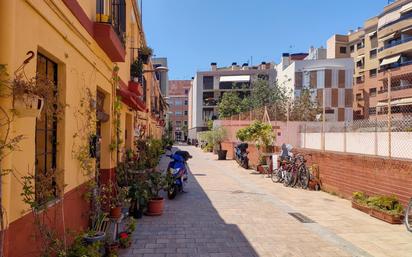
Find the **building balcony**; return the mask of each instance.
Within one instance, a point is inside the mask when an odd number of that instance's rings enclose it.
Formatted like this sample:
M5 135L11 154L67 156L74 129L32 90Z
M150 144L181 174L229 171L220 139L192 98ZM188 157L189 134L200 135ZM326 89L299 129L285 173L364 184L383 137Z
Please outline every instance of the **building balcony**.
M402 40L400 39L395 41L380 48L378 54L378 58L381 59L391 56L401 54L410 54L412 47L412 37L409 37Z
M218 105L219 99L209 98L208 99L204 99L203 102L203 106L212 107L214 107Z
M116 62L125 62L125 49L121 41L118 36L115 32L111 24L105 23L95 22L93 26L94 30L94 37L98 44L104 51L109 57L111 61Z
M96 19L93 25L93 33L95 39L99 45L106 53L113 62L124 62L125 58L125 34L126 22L125 18L126 6L124 1L101 0L97 0L97 8Z
M401 86L391 87L391 99L407 98L412 97L412 84L408 84L410 85ZM378 102L387 101L389 96L387 88L384 88L379 91L378 92L377 99L376 99Z
M412 37L406 37L408 38L400 39L396 40L391 42L392 43L387 44L384 46L378 49L380 50L377 51L381 52L385 50L402 44L412 41Z
M391 72L392 78L401 77L406 75L411 76L412 76L412 60L408 60L406 61L399 61L386 66L381 68L379 71L378 76L378 80L387 80L388 76L388 72L386 71L390 70Z
M139 82L133 81L129 81L128 86L129 91L133 92L134 93L138 96L143 96L143 87L141 83Z
M127 105L131 108L138 111L147 112L146 103L141 96L139 96L135 93L129 90L128 84L127 86L121 79L119 82L119 87L117 90L117 95L121 96L121 101Z

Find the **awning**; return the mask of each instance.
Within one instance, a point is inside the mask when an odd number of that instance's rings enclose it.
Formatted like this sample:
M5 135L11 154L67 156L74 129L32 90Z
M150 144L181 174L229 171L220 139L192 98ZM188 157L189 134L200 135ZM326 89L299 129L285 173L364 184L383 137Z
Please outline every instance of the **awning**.
M412 98L402 98L404 99L399 99L391 101L391 106L403 106L412 105ZM378 107L383 107L388 106L388 102L377 102L379 103L375 106Z
M401 56L402 55L398 55L393 57L383 59L380 65L381 66L383 66L391 64L398 62Z
M249 82L250 80L250 76L248 75L241 75L237 76L221 76L220 78L220 82Z
M404 32L412 30L412 26L410 26L406 28L401 30L401 32Z
M402 7L400 10L400 13L404 13L408 12L412 10L412 3L409 3L403 6Z
M383 41L381 42L389 40L393 38L394 38L395 34L396 36L396 31L395 33L392 33L386 36L379 39L379 41Z
M380 18L379 17L378 24L378 28L380 28L390 23L399 19L401 15L401 13L399 9L385 15Z
M369 38L370 37L374 37L372 36L376 35L377 31L375 31L368 33Z

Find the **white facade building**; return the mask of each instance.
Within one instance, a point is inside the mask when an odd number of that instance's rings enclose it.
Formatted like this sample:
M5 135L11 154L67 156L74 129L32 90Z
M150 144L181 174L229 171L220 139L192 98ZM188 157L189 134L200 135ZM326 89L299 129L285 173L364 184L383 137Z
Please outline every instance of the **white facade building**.
M326 59L326 49L320 48L311 48L309 54L303 58L300 53L301 58L296 59L291 55L287 54L283 54L281 62L277 67L277 76L278 84L288 89L292 97L299 97L302 89L310 89L313 99L318 101L320 105L325 107L325 117L327 121L347 121L353 119L353 110L352 106L353 100L353 92L352 92L354 64L352 58Z

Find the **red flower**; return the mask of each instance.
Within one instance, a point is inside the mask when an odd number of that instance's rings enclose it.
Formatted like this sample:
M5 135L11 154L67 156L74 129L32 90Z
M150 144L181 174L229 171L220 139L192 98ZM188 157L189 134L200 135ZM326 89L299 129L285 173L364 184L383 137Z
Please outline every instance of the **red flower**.
M120 233L119 237L123 239L125 239L129 237L129 235L125 232L121 232L123 233Z

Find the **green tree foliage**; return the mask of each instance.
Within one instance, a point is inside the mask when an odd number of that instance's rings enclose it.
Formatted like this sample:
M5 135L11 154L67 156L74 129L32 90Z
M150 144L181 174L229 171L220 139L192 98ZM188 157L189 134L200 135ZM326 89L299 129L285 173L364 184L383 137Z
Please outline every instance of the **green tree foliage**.
M259 149L261 145L266 147L271 145L275 142L276 138L276 136L271 125L267 123L264 123L260 121L256 121L247 127L240 129L236 134L236 136L240 141L245 142L245 141L255 143Z
M240 113L242 109L241 107L242 103L242 99L239 96L237 92L225 92L222 97L218 105L219 111L219 118L224 118L232 116Z
M281 104L285 103L288 98L286 89L284 87L280 87L277 83L272 84L267 80L259 79L254 81L252 85L252 90L250 100L251 107L256 108L276 104Z
M301 121L314 121L316 120L316 116L321 113L321 109L317 101L313 99L311 93L309 89L303 89L302 88L300 97L296 98L291 107L290 116L290 120Z

